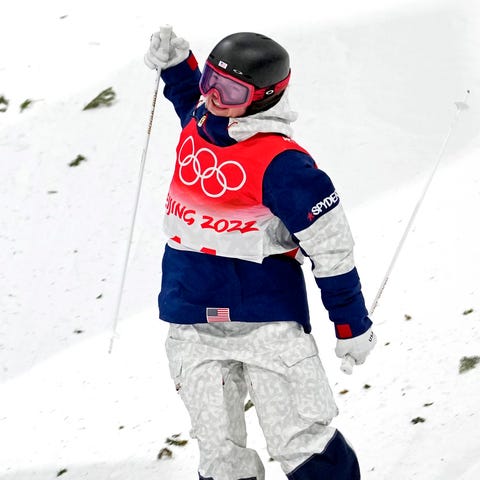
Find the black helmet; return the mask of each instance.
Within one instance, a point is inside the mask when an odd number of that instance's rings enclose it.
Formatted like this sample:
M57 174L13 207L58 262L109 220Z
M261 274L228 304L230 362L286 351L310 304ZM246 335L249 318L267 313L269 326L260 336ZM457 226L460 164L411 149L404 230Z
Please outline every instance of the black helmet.
M258 33L248 32L238 32L230 35L221 40L213 49L207 60L215 66L219 66L231 75L252 85L257 89L265 89L264 98L253 102L248 108L247 115L268 109L279 101L287 85L290 72L290 65L288 52L280 45L269 37ZM280 83L279 88L274 88Z

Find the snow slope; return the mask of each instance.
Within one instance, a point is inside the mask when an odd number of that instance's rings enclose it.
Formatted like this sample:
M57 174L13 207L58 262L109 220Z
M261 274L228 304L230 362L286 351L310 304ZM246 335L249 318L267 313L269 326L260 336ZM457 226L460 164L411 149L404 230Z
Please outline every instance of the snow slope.
M160 264L164 240L161 219L179 125L170 105L159 97L151 137L117 331L112 352L108 353L155 79L142 60L151 33L162 23L169 23L190 42L201 63L216 40L235 30L258 30L274 37L290 51L292 60L291 104L300 112L294 136L333 178L345 204L356 240L356 256L368 304L373 301L404 230L436 162L440 162L373 316L380 343L366 364L349 377L342 374L333 351L335 338L307 265L306 270L315 335L342 414L334 422L356 447L366 480L478 480L479 435L480 367L459 374L460 358L480 356L480 293L478 279L480 240L477 210L480 203L480 58L480 8L475 0L411 1L407 0L311 2L263 4L246 1L219 23L214 15L223 13L222 3L181 5L141 0L125 5L76 0L37 2L18 0L4 9L0 34L0 94L10 101L6 112L0 114L0 265L0 480L44 480L56 478L189 480L195 477L197 454L193 440L183 446L165 445L172 434L188 441L188 418L170 381L163 348L167 327L157 319L156 300L161 274ZM251 445L260 450L270 480L285 478L278 465L269 461L253 408L247 412ZM84 105L108 86L118 94L112 107L83 111ZM174 456L157 460L158 452L168 446ZM79 154L87 159L74 168L68 166ZM19 107L27 98L34 102L21 113Z

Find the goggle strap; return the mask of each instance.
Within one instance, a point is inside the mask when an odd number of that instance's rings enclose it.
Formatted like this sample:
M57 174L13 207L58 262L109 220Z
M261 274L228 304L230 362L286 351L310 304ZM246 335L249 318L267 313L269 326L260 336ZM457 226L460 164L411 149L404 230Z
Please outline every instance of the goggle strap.
M290 76L290 71L288 76L284 79L274 85L260 89L255 89L253 98L253 102L261 100L265 97L275 95L284 90L287 86L289 82Z

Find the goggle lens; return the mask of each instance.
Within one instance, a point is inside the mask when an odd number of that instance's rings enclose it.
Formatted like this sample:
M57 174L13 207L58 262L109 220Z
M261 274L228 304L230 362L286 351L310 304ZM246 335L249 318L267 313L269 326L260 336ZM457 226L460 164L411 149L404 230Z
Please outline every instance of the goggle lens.
M227 108L248 106L251 102L253 98L255 89L252 85L237 79L216 68L207 61L202 74L199 85L202 95L207 95L212 89L218 93L220 106Z

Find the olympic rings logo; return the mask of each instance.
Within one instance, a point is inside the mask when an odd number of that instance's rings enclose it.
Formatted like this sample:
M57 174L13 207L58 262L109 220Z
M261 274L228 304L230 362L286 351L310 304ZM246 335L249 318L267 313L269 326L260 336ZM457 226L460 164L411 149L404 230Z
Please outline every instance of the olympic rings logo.
M179 177L183 184L191 186L198 182L204 194L212 198L218 198L224 195L228 191L236 191L242 188L246 181L247 177L246 173L242 166L237 162L232 160L225 161L219 165L216 155L209 148L202 148L195 152L195 147L193 137L189 136L185 140L179 150L177 161L179 165Z

